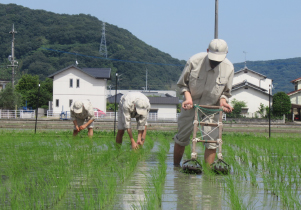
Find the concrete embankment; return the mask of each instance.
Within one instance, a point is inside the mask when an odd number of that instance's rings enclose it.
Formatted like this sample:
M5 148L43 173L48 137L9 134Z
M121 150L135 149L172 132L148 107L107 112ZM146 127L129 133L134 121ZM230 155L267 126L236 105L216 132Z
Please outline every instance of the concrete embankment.
M228 123L224 125L223 131L226 132L263 132L269 132L269 123ZM73 128L73 123L69 120L56 120L42 119L38 119L37 124L37 130L46 130L50 129L57 130L68 130ZM35 129L35 120L5 119L0 119L0 129ZM271 131L278 133L301 133L301 124L295 123L276 124L272 123L271 126ZM177 122L148 122L148 130L169 131L177 131ZM103 121L96 120L94 123L94 130L114 130L114 121ZM136 127L136 123L134 120L132 123L132 128L135 129ZM117 122L115 128L117 131Z

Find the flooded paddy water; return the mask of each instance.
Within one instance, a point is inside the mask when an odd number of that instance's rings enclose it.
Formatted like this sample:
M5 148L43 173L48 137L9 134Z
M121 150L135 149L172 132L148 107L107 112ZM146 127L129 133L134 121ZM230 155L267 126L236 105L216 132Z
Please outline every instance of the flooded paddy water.
M202 175L185 174L177 167L173 166L173 132L149 132L144 147L136 151L130 149L129 139L126 137L121 148L115 146L113 132L96 132L92 140L83 135L73 139L70 132L44 133L32 135L25 132L1 131L0 162L0 209L207 209L301 209L301 181L300 177L301 169L300 150L301 138L297 136L281 136L269 139L264 136L258 136L250 134L224 134L223 154L224 159L231 167L230 175L216 175L205 169ZM198 155L202 163L204 149L201 143L197 147ZM183 159L190 159L190 147L186 147Z

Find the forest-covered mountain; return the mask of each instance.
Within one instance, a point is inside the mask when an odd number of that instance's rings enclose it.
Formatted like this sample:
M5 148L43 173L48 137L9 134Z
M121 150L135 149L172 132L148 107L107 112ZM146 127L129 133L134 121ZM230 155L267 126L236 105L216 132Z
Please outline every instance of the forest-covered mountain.
M11 79L11 69L5 66L9 65L8 57L11 53L11 46L12 36L10 33L13 23L17 32L15 36L15 58L20 62L16 72L16 79L20 78L21 75L26 73L39 76L41 80L45 79L48 75L75 63L76 58L80 67L107 67L112 68L112 86L114 89L116 71L121 75L119 83L119 88L124 89L140 89L145 86L145 76L146 68L148 71L148 89L175 89L174 85L178 79L186 62L173 58L169 54L162 52L140 40L128 31L113 25L106 23L106 41L107 45L108 59L104 59L99 53L99 49L101 40L102 22L95 17L83 14L74 15L58 14L41 10L34 10L21 6L13 4L0 4L0 79ZM290 81L301 76L301 58L266 61L248 61L247 65L249 69L259 72L274 80L274 89L273 93L280 91L291 92L294 88ZM244 63L234 64L236 71L244 67Z
M12 36L10 33L13 23L17 32L15 36L15 56L19 63L16 78L20 77L23 73L38 75L42 80L49 75L74 63L77 58L80 67L107 67L112 68L112 79L115 80L115 71L122 75L119 82L120 88L139 89L145 86L145 76L146 68L148 71L148 89L170 89L171 85L177 80L185 62L172 58L169 54L162 52L140 40L128 31L113 25L106 23L106 41L107 45L108 59L103 59L99 53L102 31L102 22L95 17L83 14L75 15L57 14L41 10L34 10L13 4L0 4L0 60L1 72L0 77L10 78L11 70L6 68L9 63L7 58L11 53L11 44ZM68 53L62 53L55 51L47 50L44 48L53 49ZM173 64L176 66L164 65L166 64ZM147 63L157 63L155 64L145 64ZM113 87L116 82L112 82Z

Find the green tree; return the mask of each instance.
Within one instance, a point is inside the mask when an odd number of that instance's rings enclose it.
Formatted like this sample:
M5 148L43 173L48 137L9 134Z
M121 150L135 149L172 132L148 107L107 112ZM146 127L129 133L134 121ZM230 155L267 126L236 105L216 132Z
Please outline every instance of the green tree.
M232 105L234 109L233 109L232 113L228 114L227 113L227 117L232 118L242 117L241 116L242 107L247 107L246 102L244 101L238 101L238 100L234 98L231 102Z
M27 106L32 108L35 109L37 105L38 94L39 88L39 77L36 75L24 74L20 79L15 87L16 91L22 95L22 105L25 106L27 101ZM39 108L40 107L48 107L48 102L52 100L53 86L53 82L51 79L47 78L45 79L47 80L40 82Z
M8 84L7 84L5 89L1 90L0 95L0 107L4 109L14 110L16 106L19 107L21 103L21 94L15 91L12 87L11 83L10 83Z
M290 112L291 108L291 102L289 96L284 92L279 92L273 95L273 102L272 109L273 107L272 113L273 111L274 116L281 116Z
M257 111L255 112L259 114L261 118L267 118L267 116L269 111L269 107L268 106L264 106L264 104L260 103L260 105Z
M115 110L115 103L108 103L107 101L106 106L106 110L112 112L114 112ZM119 111L118 110L118 103L116 106L116 111Z
M180 103L178 104L177 105L177 113L180 113L181 112L181 108L182 104Z

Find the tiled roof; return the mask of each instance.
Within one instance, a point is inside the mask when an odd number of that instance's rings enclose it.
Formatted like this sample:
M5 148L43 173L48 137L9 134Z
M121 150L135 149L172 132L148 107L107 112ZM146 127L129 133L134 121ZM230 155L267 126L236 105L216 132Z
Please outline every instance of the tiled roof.
M301 92L301 89L297 90L287 93L288 96L292 95L296 93Z
M247 68L249 67L243 67L245 68L241 69L238 71L233 74L235 74L239 73L243 71L249 71L253 73L261 76L265 78L266 78L268 77L264 75L249 69Z
M179 104L179 98L177 97L148 97L148 98L150 102L150 104ZM108 97L107 100L109 103L115 103L115 95ZM119 103L120 99L123 94L119 93L117 95L117 103Z
M243 88L249 88L249 87L253 89L257 90L266 94L268 94L267 90L251 83L250 83L246 80L242 81L244 82L238 83L232 86L232 91L237 90Z
M291 81L291 83L294 83L300 80L301 80L301 77L296 79Z
M82 70L97 79L111 79L111 69L109 68L82 68Z
M177 97L148 97L150 101L150 104L179 104L179 98Z
M108 96L107 101L110 103L115 103L115 95L113 95L109 97ZM122 95L124 95L122 93L118 93L117 96L116 100L117 102L118 104L120 100Z
M111 69L109 68L82 68L82 69L74 65L71 65L52 74L47 77L52 78L56 75L62 72L71 68L74 68L78 70L84 72L82 73L88 74L88 75L97 79L106 79L110 80L111 78Z

